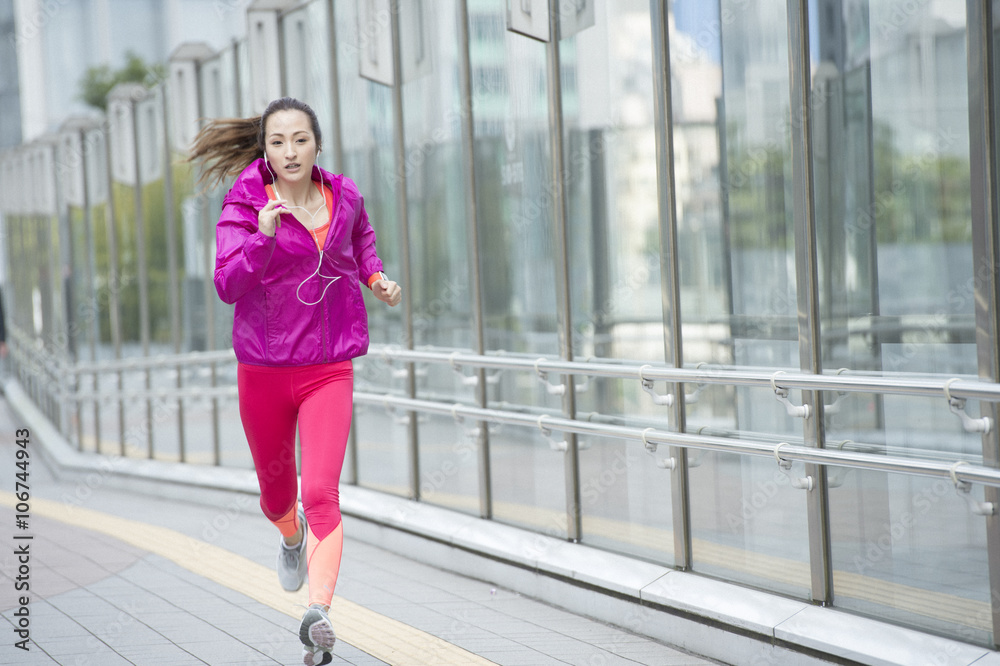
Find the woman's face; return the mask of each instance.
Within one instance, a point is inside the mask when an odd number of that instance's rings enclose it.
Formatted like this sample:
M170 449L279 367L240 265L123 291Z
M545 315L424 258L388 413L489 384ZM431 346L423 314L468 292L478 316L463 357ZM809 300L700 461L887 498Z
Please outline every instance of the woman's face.
M311 178L312 170L318 151L309 116L296 108L273 112L267 119L265 130L265 154L271 171L278 182L278 186L294 184Z

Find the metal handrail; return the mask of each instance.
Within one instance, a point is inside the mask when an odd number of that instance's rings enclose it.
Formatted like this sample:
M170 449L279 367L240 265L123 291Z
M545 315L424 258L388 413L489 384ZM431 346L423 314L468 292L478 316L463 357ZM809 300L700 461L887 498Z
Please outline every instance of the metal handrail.
M793 371L699 365L694 368L678 368L653 364L568 361L521 355L482 355L460 351L446 352L423 350L411 350L385 345L371 345L368 357L379 357L388 362L401 362L447 364L455 368L510 370L605 378L680 383L849 392L878 393L931 397L948 397L1000 402L1000 383L988 382L968 376L945 378L938 376L891 376L868 374L815 374ZM232 349L223 351L200 352L71 364L54 363L58 372L68 374L88 374L231 362L237 360Z
M386 394L355 392L355 402L359 404L450 416L458 420L464 419L556 431L644 442L648 446L664 445L745 455L774 456L776 449L780 444L780 459L787 462L796 461L907 474L950 478L953 469L961 462L961 467L955 473L957 481L974 482L1000 487L1000 470L971 465L959 460L945 462L837 449L818 449L776 441L755 441L740 437L727 437L667 431L569 419L557 415L516 412L507 410L485 409L463 404L414 399ZM121 392L78 393L70 397L81 402L104 402L121 400L237 398L236 386L210 387L168 388Z
M80 403L101 402L155 400L209 399L213 398L234 399L238 397L236 385L227 385L214 387L202 386L170 387L143 389L139 388L119 391L105 391L89 392L79 391L67 397L72 400Z
M641 442L651 449L663 445L749 455L774 457L778 463L801 462L951 479L956 484L975 482L985 485L1000 487L1000 469L972 465L962 460L951 462L940 462L867 453L796 446L781 442L769 443L624 426L617 426L580 421L557 416L542 415L537 417L514 412L486 409L458 403L449 404L389 395L355 392L354 397L356 403L452 416L457 422L466 419L483 422L537 428L543 432L556 430L584 435L594 435Z
M958 398L1000 402L1000 383L988 382L967 375L951 378L936 376L895 376L844 373L819 375L791 370L778 370L700 365L694 368L678 368L657 364L568 361L523 355L482 355L461 351L410 350L388 345L370 345L369 357L379 357L387 361L446 364L458 369L462 367L522 371L605 378L682 383L848 392L877 393L931 397L949 396ZM236 360L235 353L231 350L129 358L97 362L56 363L59 372L75 375L231 362Z
M106 361L90 362L80 362L67 368L68 372L75 374L90 374L103 372L128 371L217 363L237 361L234 350L230 349L225 351L191 352L180 354L169 354L144 357L131 357Z
M932 397L945 396L947 391L954 397L1000 402L1000 383L987 382L966 376L944 379L939 376L910 377L906 378L880 375L824 374L820 375L782 370L777 371L700 365L695 368L676 368L663 365L645 364L630 365L568 361L540 357L536 361L524 356L497 356L458 352L449 353L420 350L409 350L397 347L372 345L368 353L392 361L449 364L455 367L532 371L567 375L684 383L850 392L879 393Z
M481 408L468 405L356 391L355 400L360 403L497 423L539 428L543 432L555 431L641 441L653 451L658 444L747 455L771 455L786 463L794 461L900 473L952 478L953 483L976 482L1000 487L1000 470L970 465L965 461L948 462L834 449L820 449L773 441L755 441L739 437L722 437L571 419L560 416ZM391 361L448 364L458 372L465 367L639 380L645 382L658 380L681 383L715 384L841 391L880 392L925 396L971 397L1000 402L1000 385L967 378L913 377L908 378L847 375L814 375L796 372L700 367L692 369L636 364L577 362L526 357L415 350L373 345L369 355ZM124 391L70 392L67 397L79 403L145 399L175 399L236 398L236 386L215 387L167 387ZM225 362L236 359L231 350L79 364L61 369L75 374Z

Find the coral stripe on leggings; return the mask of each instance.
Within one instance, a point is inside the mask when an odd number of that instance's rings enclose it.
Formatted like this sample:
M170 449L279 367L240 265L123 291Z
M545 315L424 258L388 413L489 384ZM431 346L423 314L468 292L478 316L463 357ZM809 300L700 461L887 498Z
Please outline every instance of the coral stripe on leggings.
M297 518L293 527L288 520L289 514L294 515L298 493L298 481L295 460L295 431L298 424L301 449L301 467L302 501L308 525L308 547L309 603L330 604L339 571L343 537L339 499L339 483L350 425L353 395L353 368L350 360L327 364L285 367L238 364L238 387L240 414L255 466L261 493L260 505L265 515L286 537L298 530Z

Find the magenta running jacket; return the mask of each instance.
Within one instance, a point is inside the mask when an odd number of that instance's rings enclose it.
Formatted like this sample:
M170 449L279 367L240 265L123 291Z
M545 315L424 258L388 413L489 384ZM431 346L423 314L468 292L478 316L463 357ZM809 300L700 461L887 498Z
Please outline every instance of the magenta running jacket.
M268 203L264 186L273 180L262 159L257 159L240 174L225 198L217 229L217 248L214 281L219 296L225 303L234 303L233 344L238 361L251 365L295 366L342 361L365 354L369 345L367 314L359 283L384 268L376 252L376 239L359 192L353 180L313 166L312 181L322 181L332 189L334 205L321 266L315 275L320 256L312 234L289 213L282 214L280 227L273 238L258 232L258 211Z

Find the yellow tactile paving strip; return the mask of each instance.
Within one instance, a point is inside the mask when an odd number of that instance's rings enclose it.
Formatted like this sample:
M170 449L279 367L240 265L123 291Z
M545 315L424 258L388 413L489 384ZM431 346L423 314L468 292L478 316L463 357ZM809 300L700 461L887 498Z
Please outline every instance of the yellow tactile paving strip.
M161 556L192 572L202 576L299 620L307 603L307 594L304 588L297 593L282 591L273 570L227 550L169 529L55 501L33 498L31 502L31 514L46 517L111 536L144 550ZM490 664L494 663L439 638L359 605L335 596L332 602L329 616L341 640L393 666L458 665ZM13 508L16 500L13 494L0 491L0 504Z

